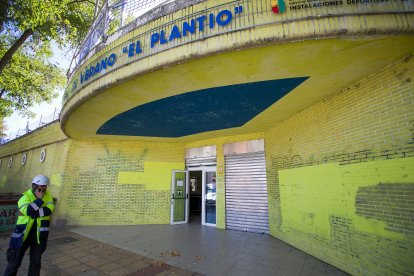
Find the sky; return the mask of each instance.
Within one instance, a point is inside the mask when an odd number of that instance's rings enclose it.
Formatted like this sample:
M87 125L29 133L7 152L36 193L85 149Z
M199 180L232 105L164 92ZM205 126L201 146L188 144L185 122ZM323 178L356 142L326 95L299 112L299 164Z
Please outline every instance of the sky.
M20 129L25 129L28 122L29 122L29 125L37 125L41 117L41 116L45 117L50 115L54 113L55 108L60 110L62 106L62 98L64 89L56 91L59 93L58 97L54 99L51 103L43 103L39 105L36 105L29 109L37 115L33 118L25 118L21 116L16 112L13 113L13 115L5 119L7 127L6 136L7 137L11 134L15 134ZM66 72L68 68L72 57L72 53L65 50L61 50L57 47L55 43L52 43L52 48L54 55L51 61L59 66Z

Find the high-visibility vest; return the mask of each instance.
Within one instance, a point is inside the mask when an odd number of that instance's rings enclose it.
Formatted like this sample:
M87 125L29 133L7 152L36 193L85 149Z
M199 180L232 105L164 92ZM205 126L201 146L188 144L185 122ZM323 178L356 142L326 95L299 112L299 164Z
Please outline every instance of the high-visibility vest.
M19 227L24 231L23 241L25 241L32 227L35 220L37 220L37 241L40 245L40 233L43 232L49 231L50 220L50 216L42 216L43 212L43 207L47 207L53 212L54 208L54 204L53 199L49 192L46 190L43 199L42 197L43 202L42 206L38 207L33 202L37 199L31 189L24 192L22 197L18 200L19 215L17 220L16 227ZM27 209L30 205L35 208L39 208L40 217L36 218L32 218L27 215Z

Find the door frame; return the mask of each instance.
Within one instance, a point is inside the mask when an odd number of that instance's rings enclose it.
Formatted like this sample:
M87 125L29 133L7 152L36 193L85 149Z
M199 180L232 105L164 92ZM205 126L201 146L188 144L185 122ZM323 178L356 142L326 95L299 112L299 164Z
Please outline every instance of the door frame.
M170 219L170 223L171 225L188 223L189 213L189 174L188 170L172 170L171 185L171 192ZM179 172L185 173L185 187L186 185L185 191L186 195L185 196L185 220L181 221L174 222L174 204L175 184L175 173L176 173Z
M216 224L206 223L205 220L205 200L206 180L206 173L209 172L216 172L216 176L217 174L217 170L216 166L201 166L197 167L193 167L187 168L187 183L189 183L189 172L192 171L201 171L202 173L202 194L201 221L201 225L212 226L216 227Z
M213 166L209 167L204 167L206 168L202 171L203 177L202 176L203 181L202 196L202 225L211 226L216 227L217 221L217 215L216 218L216 223L214 224L210 223L206 223L205 220L206 216L205 211L206 186L207 186L206 179L206 173L209 172L215 172L216 174L216 178L217 180L217 175L216 166ZM217 181L216 183L216 214L217 212Z

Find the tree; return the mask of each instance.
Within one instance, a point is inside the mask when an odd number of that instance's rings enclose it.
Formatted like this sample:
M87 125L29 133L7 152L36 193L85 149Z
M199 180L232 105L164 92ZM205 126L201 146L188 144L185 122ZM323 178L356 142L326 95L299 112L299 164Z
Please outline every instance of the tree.
M73 49L85 37L93 18L95 6L93 0L0 0L0 106L0 118L8 116L15 110L26 116L30 115L29 107L37 103L51 100L55 95L56 89L64 86L66 81L63 70L49 61L52 54L50 41L55 41L59 46Z
M3 119L1 117L0 119L0 140L4 137L6 136L7 127L6 127Z

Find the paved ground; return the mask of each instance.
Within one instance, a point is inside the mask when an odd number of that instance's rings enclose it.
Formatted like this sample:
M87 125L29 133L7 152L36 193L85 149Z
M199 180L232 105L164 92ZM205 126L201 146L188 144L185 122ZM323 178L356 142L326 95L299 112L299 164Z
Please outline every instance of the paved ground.
M271 236L258 234L224 230L194 224L172 225L111 226L99 227L98 226L80 227L52 228L47 249L43 259L42 275L184 275L286 275L327 275L343 276L347 274ZM6 265L5 253L11 233L0 234L0 269L0 274ZM26 256L18 275L27 275L28 257Z
M160 275L178 275L183 276L198 275L196 273L168 265L161 261L152 259L94 240L75 233L66 228L52 228L47 249L43 257L41 275L49 275L53 276L66 275L82 275L86 276L103 275ZM10 233L0 233L0 274L2 275L7 264L5 255L8 245ZM18 275L27 275L29 256L27 252L20 269Z

